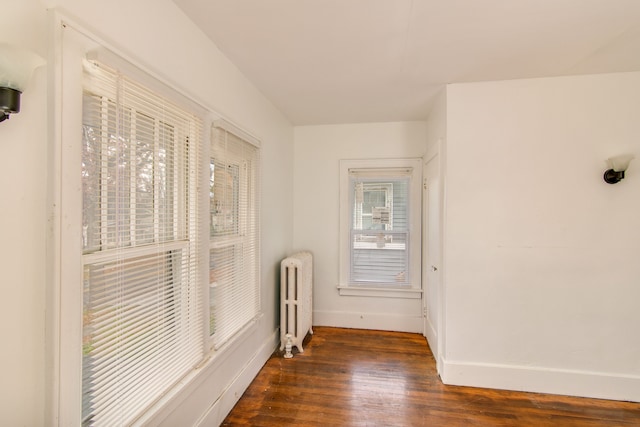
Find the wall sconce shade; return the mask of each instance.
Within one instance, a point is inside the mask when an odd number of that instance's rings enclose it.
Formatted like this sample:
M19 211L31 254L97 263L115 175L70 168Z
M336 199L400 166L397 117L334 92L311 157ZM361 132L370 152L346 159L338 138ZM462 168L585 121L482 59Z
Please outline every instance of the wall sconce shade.
M604 181L610 184L614 184L620 181L625 177L625 173L630 163L636 156L628 154L612 157L607 160L607 164L609 169L605 171L604 176Z
M0 43L0 122L8 119L10 114L18 113L20 110L20 97L31 77L34 70L45 63L44 59L34 53L24 49L4 43Z
M3 121L9 117L9 114L18 113L20 110L20 92L14 89L6 87L0 87L0 122Z

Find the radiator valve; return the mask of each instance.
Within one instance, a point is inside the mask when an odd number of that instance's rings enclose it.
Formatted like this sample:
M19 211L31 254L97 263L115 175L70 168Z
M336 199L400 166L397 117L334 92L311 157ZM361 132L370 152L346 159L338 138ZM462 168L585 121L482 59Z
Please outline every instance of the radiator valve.
M288 359L293 357L292 351L292 347L291 334L286 334L287 341L286 341L284 358Z

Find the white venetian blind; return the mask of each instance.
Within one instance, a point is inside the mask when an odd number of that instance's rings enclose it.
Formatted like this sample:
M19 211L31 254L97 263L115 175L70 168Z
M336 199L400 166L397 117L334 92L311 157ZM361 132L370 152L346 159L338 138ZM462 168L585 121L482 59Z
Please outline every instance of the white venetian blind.
M260 196L259 176L260 170L260 150L256 143L226 122L218 120L212 128L212 146L210 164L210 319L209 331L215 348L219 348L259 314L260 310L259 206Z
M350 266L349 279L351 284L379 284L399 286L410 284L409 254L410 221L409 196L411 168L387 169L349 169L350 213Z
M198 287L198 271L203 251L198 248L197 231L204 219L197 216L197 168L201 147L202 121L193 113L116 70L95 61L86 61L84 74L82 172L83 218L83 314L82 425L118 426L131 423L197 364L203 356L202 311L201 291Z

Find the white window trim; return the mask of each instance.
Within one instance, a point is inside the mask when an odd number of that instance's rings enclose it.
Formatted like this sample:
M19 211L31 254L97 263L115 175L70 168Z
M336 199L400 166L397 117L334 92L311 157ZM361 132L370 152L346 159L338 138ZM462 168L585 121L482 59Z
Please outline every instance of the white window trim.
M257 148L261 147L261 140L250 133L245 131L239 127L229 121L225 119L220 118L220 119L213 120L212 125L214 127L223 129L228 132L233 134L256 147Z
M418 299L422 297L421 273L421 208L422 160L418 158L409 158L407 159L350 159L340 160L340 192L339 196L340 212L339 245L339 283L337 288L341 296L358 296ZM409 246L410 284L406 286L391 286L387 284L372 284L362 285L349 282L350 262L350 230L351 218L349 180L349 170L354 169L406 169L411 168L410 188L409 192L410 202L410 220L409 229L410 237Z

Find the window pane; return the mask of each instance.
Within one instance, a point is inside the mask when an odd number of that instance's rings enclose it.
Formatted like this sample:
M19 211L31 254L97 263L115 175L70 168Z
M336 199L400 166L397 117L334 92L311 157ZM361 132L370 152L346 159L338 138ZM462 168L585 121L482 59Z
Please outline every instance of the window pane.
M226 164L222 161L218 161L211 159L210 191L211 199L211 236L237 235L239 231L240 170L238 164Z
M83 249L85 253L99 250L101 244L100 237L100 229L102 224L101 211L101 166L102 159L101 138L101 115L91 113L101 111L101 97L85 94L83 102L83 128L82 173L83 195Z
M233 302L241 300L238 297L241 290L240 275L235 270L240 267L241 259L241 254L236 245L232 245L227 247L210 250L210 336L216 332L216 326L220 326L224 329L226 319L232 311Z
M362 178L352 177L350 181L353 199L352 210L351 253L350 282L355 283L372 283L402 285L409 284L408 231L409 177L377 179L373 177Z
M184 307L179 290L181 279L178 267L184 255L182 250L177 250L153 255L84 266L83 340L83 425L115 425L127 419L130 402L146 402L145 406L157 398L163 390L143 385L156 383L172 367L166 360L166 355L179 351L180 335L179 314ZM164 380L168 383L177 380L175 376ZM100 385L100 393L95 392L94 385ZM144 395L140 396L140 387L146 390ZM116 406L121 408L114 412Z
M216 335L218 340L225 341L256 316L259 308L259 298L255 270L255 265L252 259L254 254L251 244L239 243L228 246L210 250L210 335Z
M355 204L354 209L354 221L353 228L363 230L389 230L393 229L393 192L394 184L390 182L379 183L377 182L361 182L354 182L354 189L355 193L354 200Z
M353 282L374 283L403 284L408 283L408 259L407 242L408 234L404 232L387 233L379 232L380 233L353 234L352 247L351 278Z
M113 101L85 93L85 107L87 111L83 128L82 174L83 178L83 245L85 253L119 247L136 246L179 238L175 223L176 206L180 201L178 196L187 190L178 191L175 159L176 147L181 148L172 125L158 121L145 114L127 109L117 117ZM95 108L101 114L88 113Z
M143 244L153 242L154 238L154 181L155 159L154 136L154 119L145 114L138 114L136 117L136 142L135 146L136 154L135 160L136 166L136 171L135 216L136 220L135 229L135 236L136 244Z
M169 124L163 122L159 122L158 170L156 175L158 191L157 196L156 194L160 229L159 241L166 241L182 237L177 235L178 231L176 228L177 218L173 218L176 213L175 209L179 201L177 197L179 193L177 186L177 181L175 160L175 150L182 148L181 141L177 140L175 133L174 127ZM184 152L188 152L187 146Z
M130 150L131 144L130 140L131 114L127 109L117 115L114 101L85 92L84 98L82 171L83 187L83 248L86 253L118 247L125 247L131 244L130 214L131 208L131 191L130 184L132 156Z

